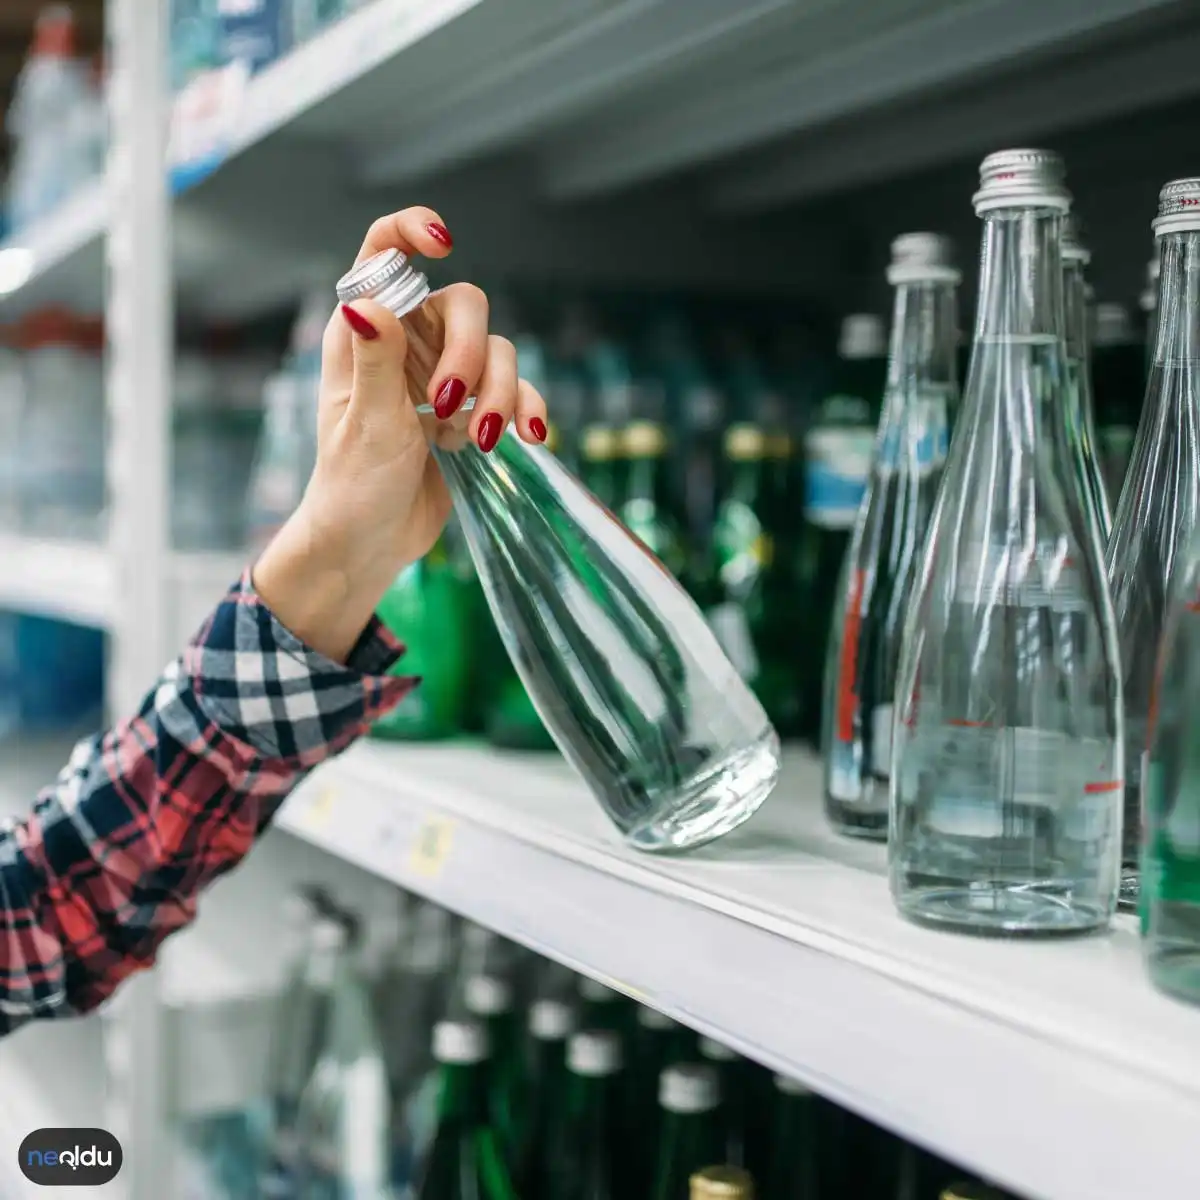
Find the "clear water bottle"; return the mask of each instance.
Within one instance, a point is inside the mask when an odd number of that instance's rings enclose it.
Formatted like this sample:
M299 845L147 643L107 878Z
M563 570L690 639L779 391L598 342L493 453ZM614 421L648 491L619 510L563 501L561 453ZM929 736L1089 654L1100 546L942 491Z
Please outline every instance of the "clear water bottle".
M1169 182L1162 190L1154 228L1160 245L1161 270L1154 360L1130 464L1117 510L1108 551L1108 569L1119 638L1124 707L1125 751L1125 814L1121 906L1130 909L1137 908L1140 819L1141 771L1153 685L1154 649L1161 635L1173 574L1200 515L1200 206L1200 178Z
M1139 299L1139 306L1144 315L1145 349L1148 371L1152 361L1156 330L1158 288L1161 266L1157 252L1147 265L1146 278L1146 285Z
M833 827L846 834L878 839L886 838L895 682L903 625L947 451L949 406L957 401L957 286L960 281L948 240L936 234L914 233L895 239L887 278L895 290L890 356L871 474L858 514L842 574L827 662L823 730L826 811Z
M1085 269L1090 262L1090 253L1082 243L1080 225L1070 213L1064 227L1063 256L1067 362L1071 399L1069 430L1079 445L1078 457L1084 469L1083 483L1092 501L1102 545L1106 545L1112 526L1111 508L1100 464L1094 413L1091 370L1090 309Z
M1200 1004L1200 716L1200 534L1196 534L1176 574L1171 606L1160 647L1143 780L1143 872L1140 898L1146 960L1151 979L1162 991Z
M544 447L530 447L510 429L491 454L482 454L466 435L469 405L448 421L438 422L424 399L445 332L435 310L421 306L429 293L427 280L394 249L373 257L343 278L337 290L343 302L370 296L403 318L408 333L408 382L451 494L496 623L515 667L551 735L631 846L648 851L682 850L717 838L751 817L775 785L780 765L778 738L760 705L723 653L699 609L657 559L622 527Z
M1063 215L1071 205L1060 158L1046 151L1022 150L996 153L984 160L974 208L984 220L980 291L973 347L963 405L935 509L906 627L897 687L891 786L890 873L893 898L904 916L935 926L992 934L1052 934L1104 926L1114 909L1119 872L1123 746L1116 630L1100 547L1067 417L1071 400L1065 362L1061 248Z

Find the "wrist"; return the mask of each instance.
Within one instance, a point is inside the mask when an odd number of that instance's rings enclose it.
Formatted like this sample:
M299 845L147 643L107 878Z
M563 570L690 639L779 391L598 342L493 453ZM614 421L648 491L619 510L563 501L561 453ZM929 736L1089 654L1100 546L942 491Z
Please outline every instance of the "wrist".
M262 553L252 572L253 584L261 599L285 627L314 650L339 663L344 663L375 611L396 573L381 556L362 555L350 540L323 533L301 505Z

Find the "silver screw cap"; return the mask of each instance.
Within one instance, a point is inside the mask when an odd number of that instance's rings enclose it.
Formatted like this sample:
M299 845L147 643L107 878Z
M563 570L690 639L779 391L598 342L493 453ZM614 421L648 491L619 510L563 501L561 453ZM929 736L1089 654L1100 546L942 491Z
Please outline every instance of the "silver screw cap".
M1160 237L1170 233L1200 230L1200 178L1186 178L1167 183L1160 192L1158 214L1152 225L1155 235Z
M915 232L901 235L893 241L891 247L892 259L887 271L888 282L893 285L914 282L945 282L957 284L961 281L961 273L954 267L954 251L952 241L944 235L928 232Z
M980 167L980 188L972 199L977 216L1001 208L1055 208L1065 212L1070 208L1072 198L1065 185L1065 163L1056 152L1037 149L1017 149L1000 151L987 156Z
M405 255L393 248L378 253L344 275L337 285L337 298L342 303L351 303L357 299L370 298L381 304L399 318L416 308L428 297L430 291L427 277L412 266Z

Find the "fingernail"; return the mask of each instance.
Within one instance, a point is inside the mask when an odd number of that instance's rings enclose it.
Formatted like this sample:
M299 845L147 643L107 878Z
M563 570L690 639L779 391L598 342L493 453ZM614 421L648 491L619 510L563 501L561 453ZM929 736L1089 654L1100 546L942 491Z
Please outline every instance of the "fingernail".
M547 429L546 425L540 418L534 417L529 420L529 426L530 430L536 439L540 442L545 442L547 435Z
M426 225L427 232L438 242L447 248L452 248L453 244L453 238L449 231L443 224L436 222L432 222Z
M463 380L453 376L446 379L435 396L434 405L435 414L438 419L445 420L456 412L461 405L466 395L466 386Z
M480 450L486 453L491 451L498 441L503 425L503 420L500 414L496 412L490 412L482 419L478 428L477 439Z
M354 333L366 340L373 340L379 338L379 330L363 315L348 305L342 304L341 311L343 317Z

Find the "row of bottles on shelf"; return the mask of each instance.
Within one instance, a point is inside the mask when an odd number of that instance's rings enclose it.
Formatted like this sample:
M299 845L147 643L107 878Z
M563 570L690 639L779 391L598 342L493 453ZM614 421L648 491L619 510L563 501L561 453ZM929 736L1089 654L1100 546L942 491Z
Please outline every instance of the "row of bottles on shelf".
M425 902L402 896L384 935L342 911L319 889L307 889L289 898L290 967L277 1003L262 1108L194 1118L184 1130L191 1200L272 1198L407 1197L419 1200L686 1200L690 1195L755 1195L761 1200L816 1200L853 1195L905 1200L999 1196L952 1182L962 1171L815 1095L796 1079L777 1075L620 993L549 962ZM748 1191L713 1192L721 1179Z

